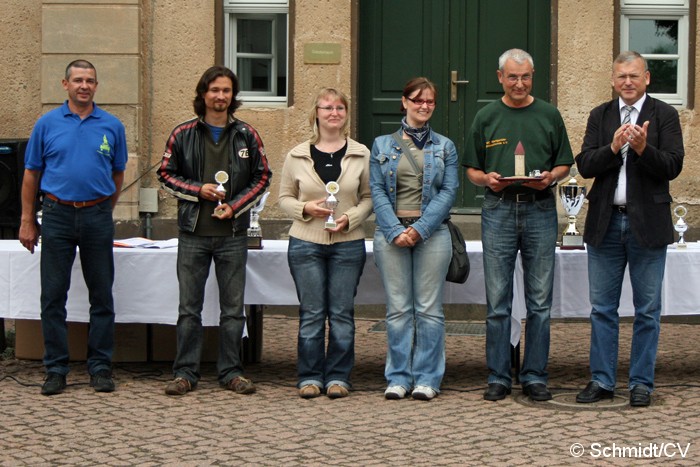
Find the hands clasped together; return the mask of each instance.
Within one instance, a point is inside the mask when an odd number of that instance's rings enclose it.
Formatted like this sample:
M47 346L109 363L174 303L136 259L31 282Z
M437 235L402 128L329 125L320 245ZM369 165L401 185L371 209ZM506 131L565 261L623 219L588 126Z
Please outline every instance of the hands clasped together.
M626 143L629 143L629 147L640 156L646 148L647 140L647 130L649 125L649 121L645 121L642 126L630 124L624 124L615 132L611 146L611 148L616 155Z
M396 246L403 247L412 247L416 245L421 239L420 235L413 227L409 227L396 237L393 241Z

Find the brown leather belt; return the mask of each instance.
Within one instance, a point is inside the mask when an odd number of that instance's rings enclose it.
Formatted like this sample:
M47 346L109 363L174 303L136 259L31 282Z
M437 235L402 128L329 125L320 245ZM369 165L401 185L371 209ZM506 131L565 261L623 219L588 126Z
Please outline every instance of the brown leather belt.
M526 193L512 193L504 190L499 193L494 192L490 190L491 194L504 200L511 201L517 203L527 203L545 199L549 198L553 196L552 189L544 189L544 190Z
M100 203L105 201L111 197L109 196L104 196L93 200L83 201L71 201L58 199L58 198L50 193L45 193L46 197L60 204L71 206L75 208L82 208L94 206Z

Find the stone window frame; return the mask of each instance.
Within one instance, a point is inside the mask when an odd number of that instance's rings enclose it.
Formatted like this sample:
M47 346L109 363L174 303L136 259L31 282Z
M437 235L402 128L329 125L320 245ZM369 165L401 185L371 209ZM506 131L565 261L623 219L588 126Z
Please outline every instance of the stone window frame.
M291 64L289 52L291 37L290 19L291 15L290 0L223 0L218 2L217 15L221 17L217 22L217 61L232 69L239 76L241 84L241 90L238 96L245 106L284 107L290 105L289 93L291 88L291 80L290 76ZM281 82L271 83L273 89L267 92L245 90L244 85L246 78L240 75L237 65L236 42L236 29L238 20L252 20L270 21L274 24L283 21L283 29L286 33L286 37L274 37L278 28L273 27L271 40L278 45L273 47L272 54L260 54L258 58L269 59L273 69L280 72L272 71ZM248 54L248 58L254 57Z
M654 20L677 21L678 25L677 51L673 53L647 53L647 51L639 50L650 65L652 73L651 79L653 85L654 79L654 62L665 61L673 61L677 62L676 93L656 93L650 92L650 95L677 107L690 107L691 95L690 88L694 84L691 78L691 48L689 44L690 30L695 31L694 25L695 23L688 0L620 0L620 50L628 50L635 47L630 46L630 22L636 20Z

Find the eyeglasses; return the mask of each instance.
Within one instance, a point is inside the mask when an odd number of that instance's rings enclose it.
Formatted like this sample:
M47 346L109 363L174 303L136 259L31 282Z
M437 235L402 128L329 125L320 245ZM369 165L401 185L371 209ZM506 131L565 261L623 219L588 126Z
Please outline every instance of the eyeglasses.
M506 78L509 83L514 84L520 81L524 83L528 83L533 80L532 79L532 75L524 75L520 76L514 75L510 75L506 77Z
M624 82L628 79L631 81L639 81L643 76L644 75L632 74L624 74L620 75L616 75L614 79L620 82Z
M317 106L317 110L318 109L326 111L331 112L334 110L339 113L346 111L346 107L341 105L337 106L332 106L328 105L330 106Z
M408 97L406 99L412 102L418 106L419 107L423 106L424 104L428 106L429 107L433 107L436 105L435 100L431 99L426 100L424 99L416 99Z

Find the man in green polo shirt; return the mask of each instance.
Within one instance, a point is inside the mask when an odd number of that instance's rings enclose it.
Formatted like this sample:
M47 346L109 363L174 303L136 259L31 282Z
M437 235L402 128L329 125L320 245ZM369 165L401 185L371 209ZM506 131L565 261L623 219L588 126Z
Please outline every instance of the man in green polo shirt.
M490 401L503 400L512 389L510 346L513 276L518 250L522 255L527 312L525 356L519 377L525 394L534 400L543 401L552 397L547 387L547 366L549 347L549 323L552 294L556 239L558 234L556 202L551 187L568 175L573 156L563 120L555 107L531 95L534 66L532 57L521 49L510 49L500 56L497 75L505 93L502 98L489 104L477 113L467 138L466 152L463 164L472 183L486 188L482 211L482 235L487 303L487 324L486 357L489 370L488 387L483 398ZM515 170L520 161L520 171Z

